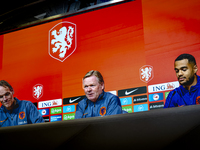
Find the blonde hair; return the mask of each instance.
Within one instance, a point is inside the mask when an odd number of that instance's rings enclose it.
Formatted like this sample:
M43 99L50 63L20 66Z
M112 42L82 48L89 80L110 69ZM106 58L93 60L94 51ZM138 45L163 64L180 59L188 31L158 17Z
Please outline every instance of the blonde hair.
M92 71L87 72L83 78L83 80L88 77L92 76L93 75L97 77L98 81L100 84L104 83L103 77L100 72L95 70L90 70Z

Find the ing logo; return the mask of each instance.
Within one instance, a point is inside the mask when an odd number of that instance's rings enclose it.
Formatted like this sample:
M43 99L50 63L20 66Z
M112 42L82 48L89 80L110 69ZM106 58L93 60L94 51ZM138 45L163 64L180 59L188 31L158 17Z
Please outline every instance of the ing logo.
M148 83L149 81L153 79L154 76L153 71L153 67L149 65L146 65L140 68L140 79L144 82Z
M51 29L49 31L49 49L48 47L49 54L51 57L62 62L66 59L71 55L72 55L74 51L75 51L77 46L76 33L76 24L70 22L64 21L65 22L61 22L56 25Z

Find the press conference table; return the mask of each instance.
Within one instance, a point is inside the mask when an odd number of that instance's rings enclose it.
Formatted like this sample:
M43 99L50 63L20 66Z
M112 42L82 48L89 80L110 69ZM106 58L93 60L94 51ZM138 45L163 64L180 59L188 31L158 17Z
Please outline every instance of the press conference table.
M55 122L25 125L9 127L0 128L0 147L4 147L10 149L49 149L47 150L56 149L92 149L96 150L111 149L167 149L171 148L186 149L186 148L191 149L198 147L200 139L200 105L194 105L192 106L188 106L176 108L161 109L135 113L115 115L111 116L90 118Z

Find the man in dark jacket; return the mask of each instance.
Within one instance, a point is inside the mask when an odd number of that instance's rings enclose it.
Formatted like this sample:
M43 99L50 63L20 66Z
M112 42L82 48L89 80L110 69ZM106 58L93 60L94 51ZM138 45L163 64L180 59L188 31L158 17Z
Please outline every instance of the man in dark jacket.
M76 110L75 119L82 118L94 117L101 116L113 115L117 114L121 114L122 112L121 104L120 100L117 96L112 94L108 92L104 92L104 81L102 75L97 71L93 71L93 70L89 72L83 77L83 88L86 96L83 100L78 103Z
M29 101L24 101L26 100L21 101L16 98L13 97L14 91L12 87L7 81L3 80L1 80L0 83L0 101L2 105L0 109L0 127L13 126L17 125L30 124L44 122L43 118L33 103Z
M174 67L178 81L179 81L180 85L179 87L170 92L166 100L164 108L174 107L190 105L199 104L200 102L200 77L197 75L196 74L198 70L195 58L192 55L188 54L182 54L176 58L174 65Z

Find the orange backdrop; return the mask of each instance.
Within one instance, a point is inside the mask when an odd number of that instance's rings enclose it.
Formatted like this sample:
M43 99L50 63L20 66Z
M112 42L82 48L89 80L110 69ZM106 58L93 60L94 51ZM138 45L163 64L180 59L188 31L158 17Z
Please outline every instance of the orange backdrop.
M183 1L179 0L175 1L171 0L166 1L162 0L136 0L100 9L79 14L73 16L31 27L8 33L0 36L0 60L0 78L6 80L11 83L14 88L16 97L20 99L29 100L36 104L40 102L56 99L62 99L84 95L82 87L82 78L89 70L98 70L104 76L106 91L116 91L116 95L120 90L146 86L146 89L150 85L172 82L176 81L176 77L173 68L173 61L180 53L189 53L195 56L198 64L200 64L200 54L199 50L200 46L200 15L200 4L197 0ZM64 22L70 22L76 25L73 43L76 39L76 47L74 52L66 59L62 62L55 59L49 55L50 36L50 30L57 25L57 31L64 26ZM150 81L146 82L141 80L141 75L140 68L146 65L153 66L153 76ZM43 95L39 100L33 97L33 87L37 84L43 84ZM139 94L135 96L145 95L149 98L149 94L148 89L146 93ZM126 105L131 107L133 113L135 104L133 103ZM148 105L152 102L147 101L139 103ZM157 102L165 102L166 97ZM125 98L129 96L123 96L119 98ZM165 94L162 90L161 93Z

